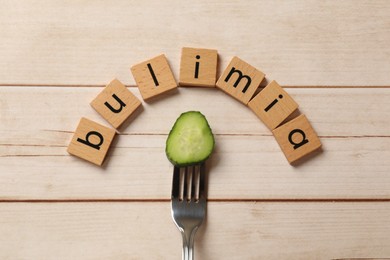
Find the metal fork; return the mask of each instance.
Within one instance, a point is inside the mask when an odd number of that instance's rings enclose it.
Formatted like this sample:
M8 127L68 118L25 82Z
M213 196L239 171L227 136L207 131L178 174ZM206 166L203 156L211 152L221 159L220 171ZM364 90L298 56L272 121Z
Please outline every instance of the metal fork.
M182 235L183 244L182 257L183 260L194 260L194 238L197 230L205 217L206 213L205 181L205 165L204 163L197 165L184 167L180 168L175 166L173 172L173 177L171 199L172 203L171 208L172 217L175 223Z

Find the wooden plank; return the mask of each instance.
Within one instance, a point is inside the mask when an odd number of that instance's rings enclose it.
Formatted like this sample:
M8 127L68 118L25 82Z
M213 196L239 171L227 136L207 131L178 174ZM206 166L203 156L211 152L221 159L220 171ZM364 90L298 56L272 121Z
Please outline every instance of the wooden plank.
M308 116L323 142L324 151L298 167L291 167L270 132L249 109L220 91L207 89L181 89L178 93L144 106L144 110L132 121L114 141L106 163L101 169L68 155L65 150L82 115L100 122L105 122L87 103L100 92L100 88L11 88L3 87L1 100L0 151L0 196L2 200L57 199L169 199L172 168L164 153L166 135L179 113L188 109L198 109L205 113L216 135L216 150L209 164L209 199L390 199L388 174L390 170L389 105L390 89L291 89L294 99L301 104L301 110ZM218 107L224 107L223 113ZM332 115L337 110L337 116Z
M297 167L290 166L273 137L225 136L216 136L216 151L209 161L209 179L208 198L213 199L272 199L390 199L389 187L390 181L388 174L390 167L390 138L322 138L324 152ZM27 145L1 146L0 169L0 198L4 200L45 199L169 199L172 179L172 166L168 161L164 152L166 136L117 136L102 169L67 154L65 146Z
M62 131L74 131L80 118L84 116L102 124L107 123L88 105L103 88L73 88L53 87L49 88L41 87L18 88L0 87L0 115L1 119L0 130L4 133L0 138L6 138L14 143L27 144L41 144L43 139L48 144L62 145L67 140L58 138ZM342 137L355 136L389 136L390 130L389 118L390 110L390 89L354 89L344 88L342 89L287 89L287 91L300 106L299 110L307 116L314 128L320 136L338 136ZM218 89L190 88L181 88L178 92L164 97L155 102L149 103L143 102L143 107L118 130L124 134L167 134L180 113L190 110L200 110L207 118L215 134L273 135L250 109L235 100ZM141 99L139 92L136 88L130 88L131 92ZM42 139L37 131L47 136ZM56 136L54 140L48 137L52 134Z
M179 75L180 51L183 46L218 49L220 57L219 75L233 56L237 55L267 74L268 79L276 79L281 85L298 86L304 85L313 86L390 86L388 74L390 70L388 43L390 39L390 3L384 0L371 1L367 0L327 1L318 2L309 0L297 2L281 1L259 1L253 0L242 2L230 0L223 3L205 0L187 3L179 0L161 1L140 1L116 0L109 3L81 1L22 1L17 4L10 0L3 0L0 12L1 41L0 46L0 84L7 85L23 84L88 85L105 85L113 76L127 84L134 84L128 68L138 62L162 53L166 53L177 80Z
M314 259L327 259L374 257L389 257L390 212L388 203L249 203L209 203L206 221L197 234L195 242L195 255L197 259ZM181 249L181 237L170 216L170 205L166 202L144 203L0 203L0 259L50 259L54 254L56 259L180 259Z

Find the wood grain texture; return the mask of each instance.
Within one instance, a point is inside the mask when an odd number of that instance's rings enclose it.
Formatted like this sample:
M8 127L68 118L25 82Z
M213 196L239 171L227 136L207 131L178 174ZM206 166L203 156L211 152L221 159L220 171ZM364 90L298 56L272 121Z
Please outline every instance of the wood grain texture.
M387 241L390 230L390 212L388 203L251 203L208 203L208 212L206 221L197 234L195 242L195 259L211 260L226 259L326 259L370 257L385 257L390 255L390 250ZM170 217L170 204L166 202L156 203L143 203L0 203L0 259L43 259L52 258L55 251L55 259L180 259L181 249L180 234Z
M101 170L66 154L66 147L80 117L84 115L97 122L105 122L87 103L100 92L101 88L47 88L31 87L26 89L2 87L2 123L0 127L0 172L1 198L6 200L25 199L169 199L172 169L164 151L166 137L180 111L199 110L205 114L216 136L216 150L209 163L209 199L390 199L389 186L390 126L388 122L390 89L288 89L320 136L324 151L297 167L290 167L272 134L250 109L217 89L201 89L185 88L174 94L152 103L144 103L144 110L128 123L114 141L105 165ZM30 99L34 100L34 109L30 109ZM137 89L131 88L132 93L139 96Z
M232 1L208 1L184 2L179 0L161 1L154 0L142 1L114 0L109 3L103 1L93 2L83 1L39 0L16 3L10 0L4 0L0 12L1 41L0 46L0 84L45 85L103 85L114 76L127 85L135 83L128 70L132 65L161 53L166 53L177 80L179 73L180 54L182 46L217 49L220 55L220 73L235 54L267 74L268 79L275 79L283 86L389 86L390 56L388 45L390 38L390 3L384 0L374 1L364 0L330 1L258 1L254 0L242 2Z

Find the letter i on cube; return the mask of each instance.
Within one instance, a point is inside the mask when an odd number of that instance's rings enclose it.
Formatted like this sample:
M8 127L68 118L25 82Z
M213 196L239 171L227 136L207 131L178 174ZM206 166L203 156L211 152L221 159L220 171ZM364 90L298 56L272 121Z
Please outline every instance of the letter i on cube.
M293 113L298 107L298 105L291 97L276 81L273 81L270 83L248 103L249 108L260 118L267 127L271 130L275 129L277 127Z
M182 50L180 68L180 78L179 82L180 86L212 87L215 87L216 79L218 58L218 54L217 50L207 49L192 48L184 47Z

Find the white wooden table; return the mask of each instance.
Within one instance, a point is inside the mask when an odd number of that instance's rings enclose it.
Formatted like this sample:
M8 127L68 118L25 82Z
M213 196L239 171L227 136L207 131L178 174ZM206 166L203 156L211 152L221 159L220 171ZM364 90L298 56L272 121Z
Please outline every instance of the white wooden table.
M192 109L200 110L206 115L216 136L216 150L208 165L209 171L207 220L196 235L196 259L317 259L390 257L390 1L202 1L21 1L1 0L0 16L0 259L181 259L181 237L170 217L170 195L172 167L166 158L164 150L167 134L179 113ZM266 73L267 80L277 80L300 105L300 111L306 114L322 140L324 151L297 167L290 166L270 132L248 108L217 89L183 88L152 103L143 103L143 109L122 127L103 167L98 167L67 154L66 148L80 118L84 116L103 124L107 124L88 104L114 76L126 84L135 95L140 96L129 70L130 66L165 52L178 79L180 52L183 46L218 49L220 58L219 73L224 69L232 56L236 55Z

